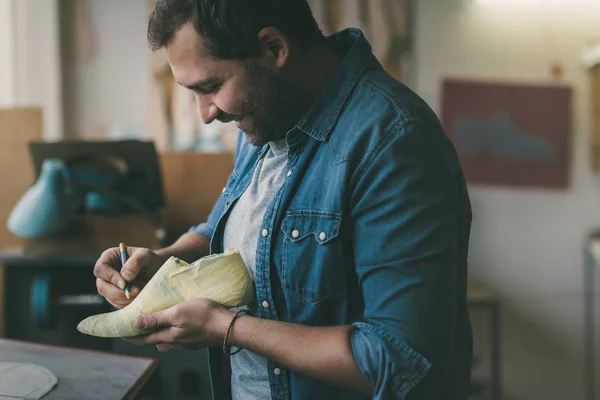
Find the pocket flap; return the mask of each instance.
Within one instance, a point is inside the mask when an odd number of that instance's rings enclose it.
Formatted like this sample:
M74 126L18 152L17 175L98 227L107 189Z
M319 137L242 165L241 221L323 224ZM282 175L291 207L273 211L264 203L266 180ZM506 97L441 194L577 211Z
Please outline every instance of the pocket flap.
M292 212L288 212L284 218L281 227L282 230L289 239L294 242L300 241L309 236L313 235L316 241L323 244L329 242L338 236L341 219L340 215L328 212L304 211L296 211Z

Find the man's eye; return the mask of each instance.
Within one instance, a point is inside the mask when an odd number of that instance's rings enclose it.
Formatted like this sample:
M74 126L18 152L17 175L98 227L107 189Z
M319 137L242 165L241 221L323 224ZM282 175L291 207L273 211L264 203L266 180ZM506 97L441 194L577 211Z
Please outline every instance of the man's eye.
M214 86L197 88L196 87L195 91L201 94L209 94L214 93L219 90L219 85L212 85Z

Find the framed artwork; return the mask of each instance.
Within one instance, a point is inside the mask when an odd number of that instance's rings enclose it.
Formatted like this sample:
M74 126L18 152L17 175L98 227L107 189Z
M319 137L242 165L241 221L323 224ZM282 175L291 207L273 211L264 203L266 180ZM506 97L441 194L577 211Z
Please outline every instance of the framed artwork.
M600 44L590 51L592 58L587 61L584 65L588 70L588 82L590 94L590 98L589 99L591 103L590 112L590 158L592 171L596 173L600 172Z
M565 189L569 182L572 120L572 89L566 86L492 82L455 79L445 79L442 84L442 102L441 119L447 134L453 142L461 162L468 183L492 185Z

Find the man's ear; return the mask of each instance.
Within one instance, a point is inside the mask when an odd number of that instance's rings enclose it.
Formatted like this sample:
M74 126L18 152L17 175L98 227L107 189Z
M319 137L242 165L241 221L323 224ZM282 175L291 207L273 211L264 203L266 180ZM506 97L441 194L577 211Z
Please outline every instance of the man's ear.
M289 61L291 49L291 43L288 36L278 29L271 27L265 27L258 33L258 37L260 57L263 62L269 66L277 68L283 68Z

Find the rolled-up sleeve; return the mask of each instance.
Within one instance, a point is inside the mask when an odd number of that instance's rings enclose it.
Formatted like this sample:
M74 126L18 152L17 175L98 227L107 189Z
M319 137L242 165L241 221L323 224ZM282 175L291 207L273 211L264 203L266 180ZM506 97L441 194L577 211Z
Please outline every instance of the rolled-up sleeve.
M190 227L188 231L189 232L200 234L205 236L209 238L212 238L218 220L216 216L218 214L217 205L216 203L206 221L195 226Z
M427 378L427 384L437 385L431 378L432 372L446 367L452 347L457 309L457 272L458 268L461 200L460 169L452 148L440 129L428 133L419 123L411 122L398 131L382 137L378 150L367 156L353 179L352 212L356 270L364 301L364 318L359 322L354 323L351 338L352 351L359 367L375 388L375 399L430 399L419 386Z

